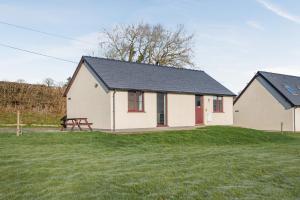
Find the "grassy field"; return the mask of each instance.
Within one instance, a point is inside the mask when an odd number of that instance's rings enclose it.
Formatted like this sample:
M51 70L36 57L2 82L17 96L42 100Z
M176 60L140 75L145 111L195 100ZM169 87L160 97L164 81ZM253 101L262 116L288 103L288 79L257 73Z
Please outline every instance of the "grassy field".
M300 199L300 135L289 134L269 133L246 129L226 127L208 127L195 130L185 131L172 131L168 132L136 135L115 135L96 132L90 133L32 133L17 137L13 134L0 134L0 199Z

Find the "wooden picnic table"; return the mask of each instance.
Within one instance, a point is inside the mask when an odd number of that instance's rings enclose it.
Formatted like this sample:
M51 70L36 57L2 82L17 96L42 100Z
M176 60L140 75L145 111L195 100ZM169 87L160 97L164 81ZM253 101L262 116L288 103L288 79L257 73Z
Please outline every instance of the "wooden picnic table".
M94 123L89 123L87 119L88 118L67 118L64 120L64 124L61 124L62 126L61 130L63 130L69 126L71 126L71 131L73 131L76 125L78 127L80 131L82 131L82 127L80 126L87 126L91 132L92 130L91 125Z

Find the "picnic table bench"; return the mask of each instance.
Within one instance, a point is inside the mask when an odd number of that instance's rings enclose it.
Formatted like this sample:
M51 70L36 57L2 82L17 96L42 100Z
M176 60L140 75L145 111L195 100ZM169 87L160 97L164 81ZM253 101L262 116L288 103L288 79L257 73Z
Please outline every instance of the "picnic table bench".
M93 123L89 123L87 119L88 118L68 118L64 117L66 118L62 118L61 129L62 131L68 127L69 126L71 126L71 131L73 131L76 126L78 127L80 131L82 131L82 127L80 126L87 126L91 132L92 130L91 125L93 125Z

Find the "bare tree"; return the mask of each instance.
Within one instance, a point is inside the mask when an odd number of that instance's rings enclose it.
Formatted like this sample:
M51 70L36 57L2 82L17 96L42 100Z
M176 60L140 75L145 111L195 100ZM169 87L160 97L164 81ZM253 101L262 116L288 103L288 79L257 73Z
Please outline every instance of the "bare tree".
M68 77L66 80L66 85L68 85L72 79L72 77Z
M117 59L125 61L169 66L181 68L187 65L193 65L191 60L193 52L191 47L192 45L193 35L187 35L184 30L184 26L180 25L173 31L168 30L159 24L152 26L148 24L140 23L138 25L116 26L110 31L105 30L104 33L107 38L107 41L101 41L102 46L105 51L105 57L110 58Z
M56 83L55 86L61 88L65 87L66 86L66 82L64 81L60 81Z
M43 82L46 86L51 87L55 85L55 84L54 80L50 78L46 78L46 80L45 78Z

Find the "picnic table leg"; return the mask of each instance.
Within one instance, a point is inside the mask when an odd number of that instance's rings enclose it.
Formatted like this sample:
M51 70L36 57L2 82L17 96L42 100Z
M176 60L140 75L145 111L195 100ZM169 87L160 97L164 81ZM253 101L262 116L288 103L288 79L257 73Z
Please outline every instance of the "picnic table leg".
M74 120L72 120L72 124L71 131L73 131L76 124L75 124Z
M87 120L86 118L85 121L90 131L92 131L92 129L90 125Z
M80 131L82 131L80 124L81 123L81 119L77 120L75 121L77 121L77 125Z

